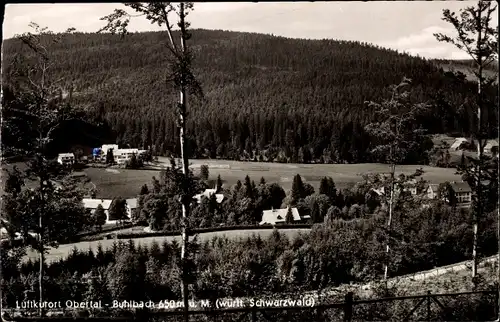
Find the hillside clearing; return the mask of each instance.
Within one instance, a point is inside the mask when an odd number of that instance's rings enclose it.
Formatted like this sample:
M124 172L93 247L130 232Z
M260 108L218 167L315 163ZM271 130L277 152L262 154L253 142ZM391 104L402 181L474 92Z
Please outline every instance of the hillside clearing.
M209 165L210 179L216 179L219 174L225 185L233 185L239 180L243 181L246 175L257 183L263 176L268 183L278 182L287 192L291 189L292 179L296 174L300 174L305 182L312 184L315 189L319 189L319 184L322 177L331 176L339 188L346 188L361 180L363 174L372 173L387 173L389 168L384 164L289 164L216 160L190 160L191 167L197 174L202 164ZM153 176L159 178L160 170L139 170L119 169L119 173L112 173L100 168L89 168L84 171L98 189L97 198L111 198L120 196L126 198L136 197L142 185L146 184L150 185ZM423 178L434 183L440 183L446 181L460 180L460 176L455 173L456 169L446 169L427 166L411 165L397 166L397 173L410 174L420 167L424 170ZM158 167L162 166L166 167L170 164L167 158L160 157Z

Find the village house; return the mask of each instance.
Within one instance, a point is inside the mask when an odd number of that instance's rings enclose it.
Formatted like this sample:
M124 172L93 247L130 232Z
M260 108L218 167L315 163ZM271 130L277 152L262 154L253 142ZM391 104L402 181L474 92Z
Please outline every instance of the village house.
M499 148L499 145L498 140L488 140L487 143L484 148L484 153L493 155L494 157L498 157L499 151L498 146Z
M451 187L453 190L455 194L456 200L457 198L457 206L465 208L470 207L472 200L472 190L468 183L463 181L459 182L450 182Z
M406 183L404 185L403 191L408 192L410 192L413 196L417 195L417 182L415 179L411 179ZM382 188L372 188L371 191L376 193L379 197L385 194L385 187L380 187ZM399 188L397 185L394 190L396 194L399 192Z
M58 155L57 162L62 165L70 165L74 164L75 160L75 157L73 153L61 153L59 154Z
M457 202L457 207L466 208L470 207L472 199L472 190L468 183L463 181L459 182L451 181L450 185L455 195ZM426 191L426 195L428 199L434 200L439 198L438 192L439 188L439 184L429 184ZM445 198L444 200L448 202Z
M259 225L269 224L273 225L286 224L286 217L289 207L284 209L277 209L265 210L263 211L262 220ZM297 208L293 207L291 209L294 223L303 223L309 219L310 219L310 215L300 216Z
M217 201L217 203L221 203L224 199L224 195L222 194L217 194L216 191L217 193L216 189L206 189L203 193L195 195L194 198L195 199L197 200L198 204L200 204L203 196L207 198L210 198L214 193Z
M84 198L82 201L85 209L89 209L93 214L99 205L101 205L106 215L106 224L111 224L116 223L120 220L109 220L109 209L113 200L111 199L100 199ZM124 220L130 220L133 212L137 207L137 198L132 198L130 199L126 199L126 215L128 219Z
M469 142L469 140L463 137L459 137L461 138L456 138L454 142L452 144L450 148L450 150L455 151L462 149L463 149L463 145L464 145Z
M428 199L437 199L438 197L439 184L429 184L427 189L426 191L426 195Z

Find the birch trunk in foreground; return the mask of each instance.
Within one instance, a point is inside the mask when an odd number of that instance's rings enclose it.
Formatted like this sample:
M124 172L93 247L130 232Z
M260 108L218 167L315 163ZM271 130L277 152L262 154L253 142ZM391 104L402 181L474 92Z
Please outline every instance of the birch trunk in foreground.
M192 55L187 46L187 41L191 36L188 31L189 25L185 18L193 9L193 4L189 2L180 2L176 8L171 2L155 2L153 3L126 3L125 5L136 11L139 16L145 16L147 20L160 26L165 26L168 38L167 53L172 55L171 64L172 73L169 80L174 84L179 96L177 104L178 115L179 139L182 162L182 170L184 177L183 192L179 199L182 207L181 230L181 270L182 280L181 284L185 321L189 320L188 268L189 256L189 229L188 224L190 205L192 197L187 186L189 179L189 158L188 154L186 121L187 117L187 93L200 97L204 96L201 87L195 78L191 70ZM106 26L100 30L115 33L127 34L127 26L132 16L121 9L115 9L114 13L102 18L108 22ZM169 15L173 12L177 13L180 36L180 45L176 43L172 29L173 25L169 23ZM167 54L165 59L170 60Z
M483 215L483 191L482 186L484 168L484 150L488 140L489 128L485 122L485 107L484 87L492 83L493 79L488 80L484 73L485 68L495 61L495 55L498 62L498 56L496 51L498 46L498 31L490 26L492 15L496 9L492 2L488 1L479 1L477 7L468 7L460 11L459 15L447 9L443 11L443 20L451 24L458 34L455 38L442 34L435 34L437 41L446 42L452 44L469 55L476 65L476 69L474 73L478 83L477 88L477 94L475 103L477 107L477 125L473 132L473 136L477 144L477 160L472 160L475 181L474 186L475 197L472 209L473 213L472 272L473 279L477 276L478 255L477 251L478 243L478 224Z

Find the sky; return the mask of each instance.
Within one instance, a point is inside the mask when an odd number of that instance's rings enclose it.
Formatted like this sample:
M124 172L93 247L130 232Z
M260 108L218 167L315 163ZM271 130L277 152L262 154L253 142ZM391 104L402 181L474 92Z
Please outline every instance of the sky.
M215 29L265 33L294 38L355 40L370 43L429 58L454 59L464 59L469 57L451 45L437 42L433 34L438 33L453 34L453 28L442 20L442 9L449 9L456 12L468 6L475 5L476 1L446 1L356 2L269 2L263 3L241 2L227 3L195 3L195 9L188 17L192 28ZM4 40L17 34L29 31L28 23L34 22L55 32L61 32L73 27L82 32L95 32L105 24L100 18L113 12L114 8L125 8L124 4L102 3L73 4L6 4L3 29ZM132 18L129 31L155 31L161 29L147 21L144 17ZM498 25L498 12L493 19L494 27Z

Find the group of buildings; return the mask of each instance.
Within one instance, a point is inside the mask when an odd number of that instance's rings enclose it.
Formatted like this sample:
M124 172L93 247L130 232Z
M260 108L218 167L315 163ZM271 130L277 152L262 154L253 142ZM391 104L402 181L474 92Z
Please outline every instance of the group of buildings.
M107 145L102 145L101 147L92 149L91 160L99 162L105 162L107 155L108 151L111 150L113 154L114 162L117 164L122 165L131 159L133 155L140 156L148 151L135 148L121 148L116 144L109 144ZM74 153L59 153L57 160L60 164L65 165L70 165L75 164L76 158ZM83 154L82 159L84 160L88 160L88 156Z
M461 181L459 182L453 181L449 183L455 195L456 201L456 206L459 208L470 208L472 201L472 190L468 183ZM260 225L269 224L274 225L285 224L288 211L288 207L283 209L272 209L263 211L263 216ZM428 184L424 192L424 197L429 200L437 200L439 197L439 184ZM301 216L297 208L291 208L294 223L304 223L311 219L309 215ZM404 189L406 191L413 195L417 195L417 184L416 180L411 180ZM384 188L379 189L373 189L370 191L379 196L384 195ZM423 203L422 206L428 206L428 203ZM443 198L448 202L450 201Z
M499 140L497 139L490 139L492 140L487 140L486 144L484 148L484 153L490 155L494 157L498 157L499 153ZM472 145L472 140L468 139L464 137L458 137L460 138L455 138L454 142L451 144L450 149L452 151L465 150L468 146Z
M124 164L131 159L133 155L137 156L142 155L148 151L135 148L121 148L121 150L117 144L111 144L107 145L103 145L99 148L93 148L92 155L95 161L105 162L109 149L113 153L114 162L120 165Z

